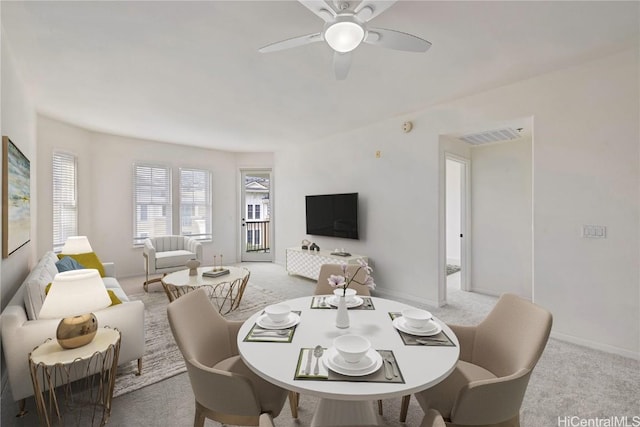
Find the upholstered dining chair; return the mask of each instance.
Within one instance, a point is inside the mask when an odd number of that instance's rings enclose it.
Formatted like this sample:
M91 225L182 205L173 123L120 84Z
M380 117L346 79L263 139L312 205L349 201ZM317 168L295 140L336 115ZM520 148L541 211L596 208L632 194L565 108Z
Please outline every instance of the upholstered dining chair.
M160 273L168 273L182 269L186 269L185 263L192 259L196 259L201 262L203 261L203 249L202 244L195 239L187 236L169 235L171 236L160 236L149 238L144 241L143 251L144 263L146 277L143 286L146 293L149 283L160 282L162 278L156 278L149 280L149 274Z
M225 320L212 305L203 289L197 289L192 292L185 294L168 305L167 312L171 331L184 358L195 399L195 427L204 427L205 417L223 424L258 426L260 414L268 413L275 418L279 415L287 397L287 391L264 380L251 371L243 362L239 356L236 339L242 322Z
M314 294L317 295L323 295L332 294L334 289L328 282L329 275L344 275L342 269L342 265L338 264L323 264L320 269L316 287ZM355 273L355 281L350 284L349 288L356 290L356 294L361 295L369 296L370 292L369 287L354 282L364 283L366 272L359 264L349 264L347 267L347 276L352 277Z
M552 327L552 316L549 311L518 296L511 294L503 294L487 317L476 326L463 326L449 325L458 338L460 345L460 357L454 370L449 376L436 386L415 394L417 400L423 410L435 409L441 413L448 426L484 426L519 427L519 412L531 374L545 347ZM400 410L406 414L405 408Z

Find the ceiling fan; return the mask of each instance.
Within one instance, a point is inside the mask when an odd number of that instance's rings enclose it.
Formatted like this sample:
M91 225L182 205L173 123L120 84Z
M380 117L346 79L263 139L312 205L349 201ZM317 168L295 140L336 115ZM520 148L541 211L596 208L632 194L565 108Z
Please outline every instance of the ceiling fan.
M354 1L328 0L297 0L303 5L325 21L324 29L320 32L296 37L266 45L258 50L262 53L268 53L322 41L326 41L334 51L333 64L337 80L343 80L347 77L353 57L353 50L359 46L362 42L391 49L414 52L425 52L430 48L431 43L416 36L398 31L380 28L369 27L367 23L393 5L397 0L363 0L359 2Z

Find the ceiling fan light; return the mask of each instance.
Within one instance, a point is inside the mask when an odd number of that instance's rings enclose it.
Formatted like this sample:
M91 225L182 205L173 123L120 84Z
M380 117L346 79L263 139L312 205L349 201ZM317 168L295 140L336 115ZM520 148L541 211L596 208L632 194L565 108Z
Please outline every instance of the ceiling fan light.
M343 53L349 52L355 49L363 40L365 33L364 28L360 25L354 22L348 21L341 21L331 25L325 30L324 37L331 48L338 52Z

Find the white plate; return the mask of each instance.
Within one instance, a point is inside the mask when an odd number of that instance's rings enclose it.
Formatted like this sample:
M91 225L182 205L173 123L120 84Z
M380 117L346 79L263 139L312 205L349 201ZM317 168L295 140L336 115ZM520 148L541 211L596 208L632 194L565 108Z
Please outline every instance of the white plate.
M364 300L358 296L354 296L353 300L349 301L347 299L346 304L347 308L352 308L357 307L363 304ZM334 295L334 296L330 297L326 300L330 305L335 306L337 307L339 298Z
M289 328L295 325L300 322L300 317L297 313L291 312L288 317L288 319L282 322L278 323L271 321L267 314L263 314L258 317L255 323L262 328L267 329L284 329Z
M340 374L348 376L362 376L370 374L377 371L382 366L383 360L379 353L374 349L369 349L364 358L359 362L354 364L345 362L343 358L339 354L335 348L332 347L327 350L323 356L323 362L326 367Z
M397 317L392 321L393 326L401 331L412 335L421 336L431 336L436 335L442 331L441 325L430 319L429 324L433 326L429 328L420 329L412 328L406 325L405 319L401 317Z

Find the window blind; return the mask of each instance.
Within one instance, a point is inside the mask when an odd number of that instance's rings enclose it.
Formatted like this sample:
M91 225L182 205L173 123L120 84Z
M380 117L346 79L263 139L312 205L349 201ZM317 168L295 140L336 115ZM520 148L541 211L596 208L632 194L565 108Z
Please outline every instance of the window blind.
M134 209L134 232L133 241L134 245L143 245L145 238L172 234L172 205L171 182L171 169L165 166L142 164L134 164L134 183L133 187Z
M52 178L53 186L52 190L53 206L53 250L58 253L66 241L67 237L77 235L77 162L76 157L72 154L64 152L54 151L52 161Z
M212 240L212 208L211 185L211 172L207 170L183 168L180 168L180 234L193 237L199 240Z

